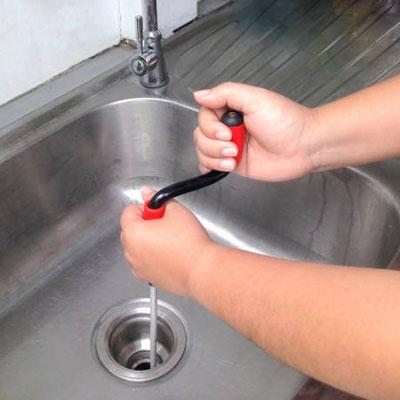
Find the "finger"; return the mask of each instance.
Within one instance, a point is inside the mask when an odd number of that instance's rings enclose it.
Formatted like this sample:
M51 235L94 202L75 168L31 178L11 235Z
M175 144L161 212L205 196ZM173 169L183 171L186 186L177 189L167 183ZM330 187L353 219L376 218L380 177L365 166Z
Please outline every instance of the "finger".
M120 240L122 244L122 246L124 250L127 248L128 248L127 237L128 236L124 233L125 232L121 230L120 239Z
M137 275L133 267L131 267L130 270L132 274L136 279L140 280Z
M210 157L215 158L230 157L234 157L238 154L238 150L235 144L231 142L227 142L218 140L214 140L198 132L196 139L196 143L197 147L201 153Z
M138 276L136 272L135 268L132 262L127 259L127 260L129 264L129 268L132 274L136 279L141 280ZM129 258L129 255L128 256Z
M210 89L194 92L194 97L197 103L201 105L212 109L231 108L235 110L240 111L246 114L250 114L256 111L259 107L258 103L261 95L264 96L266 91L263 89L240 83L226 82Z
M156 192L156 191L154 188L146 186L143 186L141 190L141 193L143 201L148 201L153 197Z
M120 218L120 225L122 230L124 230L131 224L140 222L143 220L142 215L142 207L138 205L128 205L123 211Z
M209 156L205 155L199 151L197 151L198 158L201 165L206 168L213 170L215 170L229 172L233 171L236 165L235 159L231 158L226 158L224 159L208 157Z
M199 165L199 172L200 170L201 174L205 174L211 171L210 170L210 169L200 164Z
M133 266L133 261L128 251L125 250L124 253L124 257L127 262L132 266Z
M225 141L230 141L232 137L231 131L226 125L221 122L219 117L215 111L205 107L202 107L199 112L198 117L198 121L199 127L202 133L206 136L212 139L224 140Z

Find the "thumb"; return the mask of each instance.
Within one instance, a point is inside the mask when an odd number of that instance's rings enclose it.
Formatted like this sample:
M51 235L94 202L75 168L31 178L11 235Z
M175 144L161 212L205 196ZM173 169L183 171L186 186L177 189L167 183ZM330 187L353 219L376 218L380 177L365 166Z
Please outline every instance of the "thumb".
M121 229L123 230L125 229L130 225L134 223L141 222L143 221L142 213L142 207L139 205L131 204L124 209L121 215L120 220Z
M133 223L142 222L143 220L143 208L141 205L131 204L124 209L121 215L120 224L123 231L129 225ZM141 192L141 194L144 201L149 201L156 192L154 188L143 186Z
M227 82L210 89L194 92L194 97L196 102L201 105L212 109L231 108L237 111L239 111L245 114L250 114L256 111L259 107L261 101L265 96L265 89L239 83Z
M156 192L157 191L153 188L147 186L143 186L141 190L141 193L143 201L145 202L150 200Z

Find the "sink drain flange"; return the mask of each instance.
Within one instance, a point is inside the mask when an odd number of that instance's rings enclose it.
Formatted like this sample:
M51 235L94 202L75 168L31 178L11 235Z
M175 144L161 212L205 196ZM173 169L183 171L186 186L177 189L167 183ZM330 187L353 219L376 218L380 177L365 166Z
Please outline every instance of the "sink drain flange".
M93 343L97 357L106 370L112 374L122 379L134 382L144 382L153 380L165 375L179 363L185 351L187 339L185 323L179 312L166 302L158 301L157 342L157 367L150 370L150 339L149 335L150 319L150 300L146 298L132 300L109 309L99 320L95 328L93 336Z

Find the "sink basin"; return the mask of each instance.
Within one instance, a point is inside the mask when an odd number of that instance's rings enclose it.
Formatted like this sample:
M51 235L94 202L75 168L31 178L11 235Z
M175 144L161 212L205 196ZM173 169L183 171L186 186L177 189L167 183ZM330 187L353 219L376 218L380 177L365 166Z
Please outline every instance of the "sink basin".
M168 99L138 97L106 104L59 128L5 160L0 166L0 181L2 192L0 199L0 285L2 316L0 323L0 397L14 399L129 398L154 399L158 398L191 399L291 399L303 384L306 377L272 358L192 301L161 292L159 296L179 310L187 325L188 344L184 357L175 369L159 380L146 384L127 383L107 373L98 362L91 345L93 330L100 316L117 303L149 295L147 286L133 279L123 258L119 238L119 215L124 205L139 200L142 184L158 187L198 174L192 131L196 124L196 110ZM388 266L398 251L400 233L399 213L391 189L370 172L347 169L312 176L285 183L265 183L247 180L232 174L218 184L179 199L195 212L214 239L231 246L282 257L342 264Z
M142 184L158 187L198 174L192 134L197 121L191 91L229 80L251 83L275 90L313 107L399 73L399 27L395 2L309 2L301 0L259 1L237 1L179 31L164 47L171 82L162 91L146 92L126 68L131 51L121 63L111 49L107 62L100 58L101 72L92 66L74 69L65 81L42 86L34 95L0 109L0 399L24 400L119 399L197 399L278 400L303 399L311 387L312 398L335 399L313 382L301 390L307 377L274 359L191 300L159 292L165 318L176 322L162 326L163 353L160 360L169 358L171 370L159 379L138 383L117 378L103 368L110 360L109 347L123 362L144 367L143 358L126 359L125 348L130 346L129 333L133 328L138 339L147 328L143 321L148 287L132 278L119 243L119 214L125 205L139 200ZM214 239L229 246L281 257L340 264L362 265L394 268L399 266L400 210L400 160L395 160L373 165L318 174L285 183L254 182L231 174L217 185L178 199L194 211ZM135 306L138 314L120 324L115 310L130 311ZM141 376L139 372L118 370L123 376ZM181 339L178 352L173 332ZM135 346L142 352L146 344L136 342ZM114 66L104 71L112 58ZM121 330L128 335L119 341ZM109 344L99 339L110 337ZM108 371L117 370L110 363Z

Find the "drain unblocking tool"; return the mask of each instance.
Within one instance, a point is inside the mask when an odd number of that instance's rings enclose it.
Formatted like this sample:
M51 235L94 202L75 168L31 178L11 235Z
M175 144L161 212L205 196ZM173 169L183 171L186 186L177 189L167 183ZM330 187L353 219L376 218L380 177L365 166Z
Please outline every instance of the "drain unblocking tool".
M143 217L146 220L159 219L163 217L165 213L165 205L166 201L186 193L201 189L217 182L230 173L213 170L205 174L172 184L158 191L151 199L144 204ZM245 127L243 121L243 117L242 113L233 110L229 110L222 115L221 121L230 129L232 136L232 141L237 147L238 153L235 159L237 165L239 165L242 156L245 139ZM156 366L157 326L157 290L150 283L150 367L153 368Z
M150 368L156 368L157 348L157 313L158 315L157 308L157 289L149 283L150 289Z

